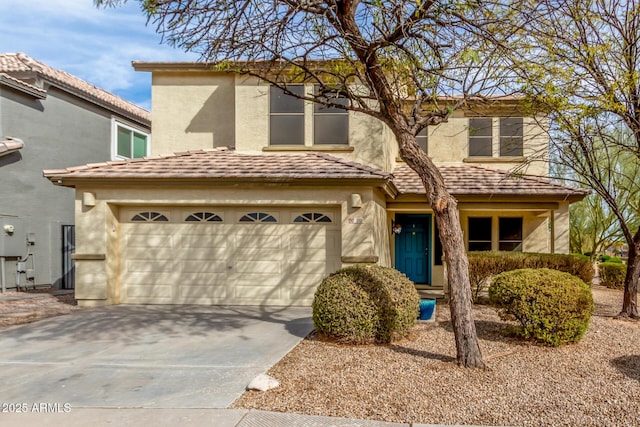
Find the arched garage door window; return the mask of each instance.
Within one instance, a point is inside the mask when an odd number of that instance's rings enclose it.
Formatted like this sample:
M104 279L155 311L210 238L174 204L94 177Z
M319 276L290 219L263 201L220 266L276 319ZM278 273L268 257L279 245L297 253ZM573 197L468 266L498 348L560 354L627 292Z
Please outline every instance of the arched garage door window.
M132 217L131 222L156 222L161 221L165 222L169 219L164 215L158 212L151 211L142 212L138 213Z

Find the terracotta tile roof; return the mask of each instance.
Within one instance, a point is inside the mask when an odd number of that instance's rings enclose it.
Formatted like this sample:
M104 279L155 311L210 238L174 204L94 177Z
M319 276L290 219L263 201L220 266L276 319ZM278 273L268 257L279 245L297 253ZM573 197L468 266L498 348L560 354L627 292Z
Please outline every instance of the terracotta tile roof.
M64 71L53 68L22 53L6 53L0 55L0 72L11 76L16 79L21 79L31 73L37 74L51 84L104 107L127 116L132 119L146 125L150 124L151 116L150 112L136 105L98 87Z
M539 195L566 198L571 197L583 197L589 191L560 184L545 178L530 176L515 176L503 171L487 169L471 165L444 165L439 168L444 178L448 190L455 196L466 195L481 195L485 196L500 195ZM405 164L399 164L393 172L394 177L393 181L400 194L426 194L425 190L418 175Z
M8 74L0 72L0 84L2 84L13 87L20 90L30 93L38 98L42 99L46 98L46 92L42 89L21 80L11 76Z
M94 164L58 170L45 170L43 175L52 181L74 179L107 180L132 179L138 180L155 179L168 179L181 180L185 179L240 180L263 180L269 182L286 181L300 179L376 179L389 181L392 175L357 163L351 162L322 153L312 153L288 155L241 154L231 150L219 148L216 149L193 151L162 156Z
M21 149L24 147L23 141L19 139L10 137L6 137L1 139L0 140L0 156L6 155Z

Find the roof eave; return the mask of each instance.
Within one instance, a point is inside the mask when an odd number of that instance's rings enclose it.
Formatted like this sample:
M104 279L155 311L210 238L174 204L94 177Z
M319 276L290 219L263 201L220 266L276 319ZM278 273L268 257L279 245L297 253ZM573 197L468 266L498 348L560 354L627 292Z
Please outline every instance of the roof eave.
M47 95L45 91L27 84L22 84L17 82L10 78L8 78L4 75L0 73L0 84L6 86L24 93L37 99L46 99Z
M73 188L80 186L109 186L116 185L120 186L128 184L134 186L175 185L175 186L220 184L225 185L259 184L270 185L310 185L319 186L319 184L329 186L373 186L382 188L386 193L397 194L397 190L389 178L379 177L317 177L313 178L299 177L233 177L229 178L215 177L150 177L146 178L136 177L112 177L108 176L96 177L77 177L69 176L59 170L44 170L42 175L55 185Z

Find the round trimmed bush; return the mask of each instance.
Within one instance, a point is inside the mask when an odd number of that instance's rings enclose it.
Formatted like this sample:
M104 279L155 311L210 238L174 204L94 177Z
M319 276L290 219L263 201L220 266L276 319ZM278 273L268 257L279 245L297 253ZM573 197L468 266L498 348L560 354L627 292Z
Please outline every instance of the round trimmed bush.
M553 346L580 340L588 328L594 306L591 291L588 285L578 278L570 274L550 269L520 269L499 274L495 276L489 288L489 302L497 307L500 317L504 320L516 320L519 324L518 334L526 339L531 338Z
M615 289L624 289L624 285L627 268L627 266L623 264L614 262L604 262L599 265L600 273L600 284L608 288Z
M316 291L312 306L314 324L317 331L327 336L344 342L358 344L375 342L380 343L387 343L405 336L418 317L420 299L413 282L397 270L377 265L355 265L337 271L324 279Z

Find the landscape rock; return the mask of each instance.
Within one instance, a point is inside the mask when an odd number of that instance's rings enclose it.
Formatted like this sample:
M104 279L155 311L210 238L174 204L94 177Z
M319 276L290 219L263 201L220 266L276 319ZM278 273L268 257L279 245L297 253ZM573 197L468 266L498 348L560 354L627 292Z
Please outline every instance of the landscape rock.
M260 374L251 381L247 387L247 391L248 390L266 391L277 387L280 385L279 381L272 377L268 375L264 374Z

